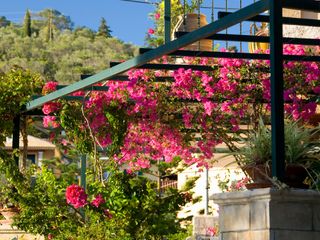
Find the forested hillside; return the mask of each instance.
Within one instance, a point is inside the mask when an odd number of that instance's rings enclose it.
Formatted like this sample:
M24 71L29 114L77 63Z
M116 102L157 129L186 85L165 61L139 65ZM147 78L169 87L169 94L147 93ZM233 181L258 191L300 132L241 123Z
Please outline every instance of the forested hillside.
M56 10L46 9L35 14L28 11L26 12L23 24L15 24L9 21L4 17L0 17L0 71L7 71L16 65L29 69L42 75L46 81L56 80L62 83L68 83L80 80L80 74L90 74L98 71L107 68L111 60L117 61L121 60L125 60L132 57L136 49L134 46L124 43L120 40L112 37L112 32L107 24L106 20L102 17L99 29L97 32L85 27L80 27L74 28L71 19Z

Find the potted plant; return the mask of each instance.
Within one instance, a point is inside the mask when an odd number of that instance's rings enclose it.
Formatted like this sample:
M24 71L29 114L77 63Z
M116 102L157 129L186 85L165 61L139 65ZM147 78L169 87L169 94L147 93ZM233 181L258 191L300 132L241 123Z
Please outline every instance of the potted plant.
M307 128L297 122L290 121L286 121L285 126L285 174L284 183L290 187L301 188L307 188L311 185L315 186L316 179L319 174L318 168L320 157L318 153L320 149L320 145L318 133L319 128ZM260 119L257 129L252 131L245 142L245 146L239 151L242 161L242 168L246 174L250 176L253 181L253 184L248 184L247 188L252 188L271 187L275 182L271 177L271 129L263 123L264 122ZM309 184L307 185L305 180L309 177Z
M190 4L189 5L187 1L184 6L181 7L182 11L178 17L177 18L177 22L174 26L172 32L172 39L176 39L175 34L177 32L191 32L208 24L206 17L203 13L196 13L196 11L201 3L202 3L202 0L198 3L198 1L196 0L192 0ZM185 49L190 50L212 51L212 40L204 39L202 40L194 43L185 47Z

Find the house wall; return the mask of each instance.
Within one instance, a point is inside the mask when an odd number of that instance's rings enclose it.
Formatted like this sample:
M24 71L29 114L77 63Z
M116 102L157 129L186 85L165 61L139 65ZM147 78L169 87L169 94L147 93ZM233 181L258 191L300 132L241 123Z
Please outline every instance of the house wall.
M201 201L194 204L189 203L179 212L178 217L183 218L190 216L196 216L203 213L206 206L205 198L206 192L206 175L205 171L200 171L194 164L182 172L178 174L178 189L181 189L187 181L193 177L198 176L199 178L195 183L195 187L190 191L194 192L193 198L201 197ZM225 181L230 180L230 184L234 180L239 180L245 177L245 176L242 170L236 166L230 167L222 167L224 166L214 167L214 166L208 170L209 196L215 193L220 193L222 192L218 185L219 181ZM209 213L217 218L218 215L218 207L213 201L209 201Z

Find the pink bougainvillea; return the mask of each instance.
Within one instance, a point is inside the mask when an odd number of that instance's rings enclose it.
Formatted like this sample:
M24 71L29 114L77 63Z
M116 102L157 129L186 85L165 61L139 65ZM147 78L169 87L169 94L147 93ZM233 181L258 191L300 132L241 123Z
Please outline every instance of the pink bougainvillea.
M43 126L47 128L50 127L54 128L58 128L60 125L56 118L57 117L51 116L45 116L43 119Z
M50 103L45 103L42 108L43 113L47 115L55 112L58 111L61 106L61 104L56 102L48 102Z
M159 20L161 15L160 16L160 12L159 14L158 12L154 14L154 16L155 20Z
M57 88L58 82L52 81L50 81L46 83L43 88L42 91L43 94L47 94L56 90L57 90Z
M152 35L153 34L155 33L154 29L150 28L148 29L148 33Z
M92 132L101 147L108 147L115 143L113 120L125 119L127 124L121 144L113 159L119 164L127 164L131 170L136 170L149 168L153 162L161 160L169 162L176 158L180 158L187 164L196 163L200 166L208 166L208 159L212 159L215 146L223 142L232 144L230 133L238 133L240 129L240 123L249 119L257 119L258 113L270 115L270 65L269 60L251 60L204 58L187 57L179 59L187 65L204 65L213 67L211 71L196 71L191 69L181 68L173 71L161 70L134 69L127 72L128 81L109 80L103 84L110 89L105 92L99 92L93 91L88 94L84 110ZM284 95L285 103L284 107L286 116L307 121L315 113L317 104L310 93L319 94L320 90L320 72L319 63L311 62L304 62L284 61ZM302 55L307 54L311 51L302 46L289 44L284 46L284 54L291 55ZM43 105L43 112L48 115L58 113L62 108L63 102L54 102ZM172 63L176 60L166 56L154 62L161 63ZM46 94L55 88L56 83L50 83L43 89ZM166 82L156 81L160 77L168 77L171 81ZM319 55L319 48L312 48L313 54ZM79 129L84 130L89 126L83 122ZM77 92L72 95L83 96L84 92ZM44 124L49 125L49 117ZM148 33L152 34L153 30Z
M100 205L105 203L106 202L102 195L100 194L99 194L91 201L91 205L96 207L96 208L100 207Z
M87 194L86 194L84 189L78 185L75 184L69 185L66 190L66 195L65 193L67 203L71 205L76 208L81 208L88 204L87 199Z

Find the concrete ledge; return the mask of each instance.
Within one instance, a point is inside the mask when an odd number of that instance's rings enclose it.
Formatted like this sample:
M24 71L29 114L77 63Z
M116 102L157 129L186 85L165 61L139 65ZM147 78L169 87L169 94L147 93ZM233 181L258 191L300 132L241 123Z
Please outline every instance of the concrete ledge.
M299 199L314 202L320 202L320 193L312 190L298 189L289 189L279 190L271 188L263 188L259 189L249 190L236 192L220 193L211 195L209 198L218 204L222 203L224 204L238 202L239 204L243 201L246 202L250 199L251 200L270 199L271 195L273 200L278 200L285 199L286 201L291 200L295 201Z
M221 236L221 240L299 240L320 240L320 193L315 191L295 189L278 190L269 188L244 191L242 192L235 192L215 194L211 196L215 203L219 204L219 225Z

